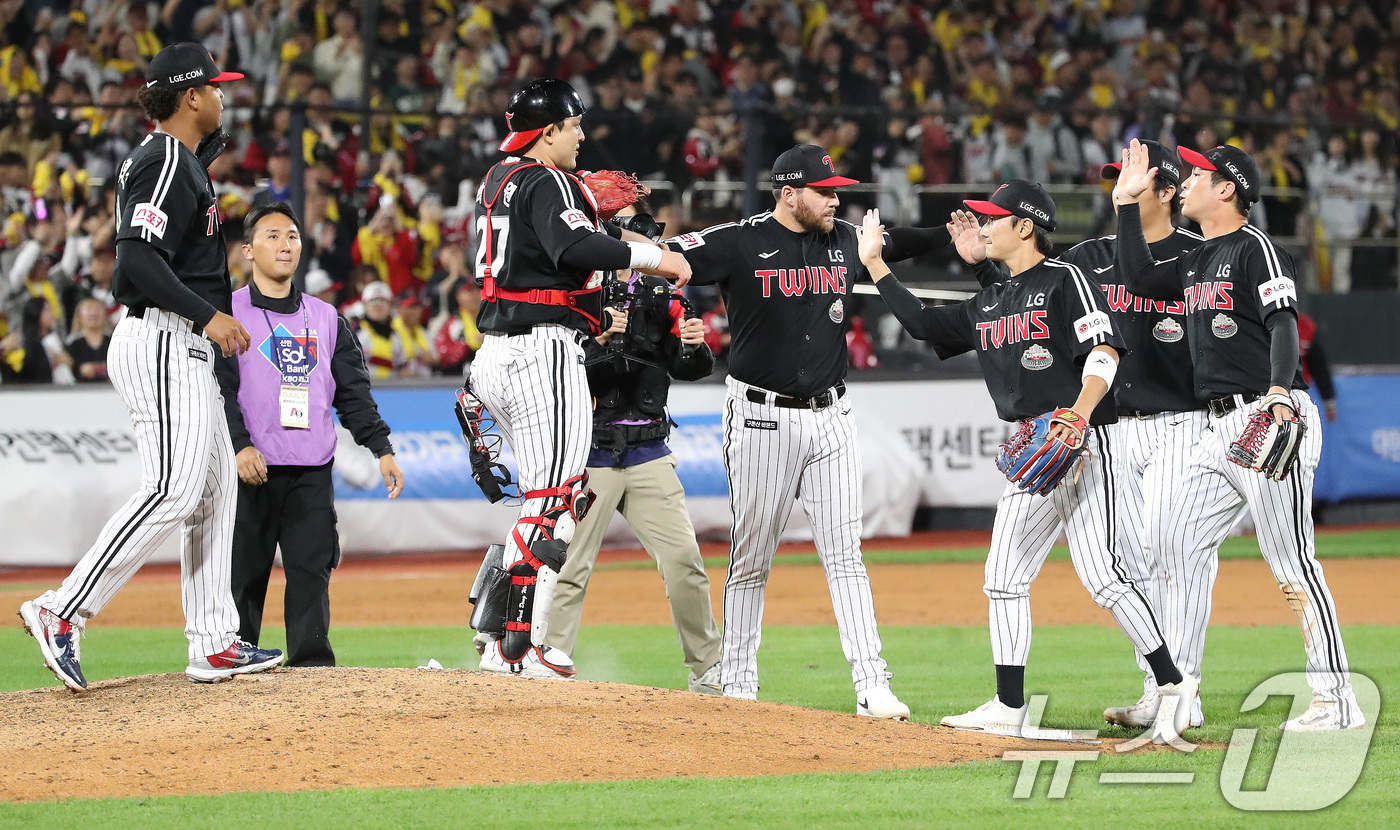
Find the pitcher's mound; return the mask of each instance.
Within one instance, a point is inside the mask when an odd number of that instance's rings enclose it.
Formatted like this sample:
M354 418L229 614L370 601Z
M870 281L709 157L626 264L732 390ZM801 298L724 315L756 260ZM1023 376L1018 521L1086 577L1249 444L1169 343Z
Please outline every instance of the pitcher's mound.
M0 801L30 801L69 797L161 795L372 787L428 787L536 782L857 771L937 766L999 757L1004 750L1028 745L1012 739L770 703L728 700L677 691L617 684L516 679L460 670L340 669L282 669L211 686L190 683L181 675L153 675L96 683L83 695L57 688L0 694Z

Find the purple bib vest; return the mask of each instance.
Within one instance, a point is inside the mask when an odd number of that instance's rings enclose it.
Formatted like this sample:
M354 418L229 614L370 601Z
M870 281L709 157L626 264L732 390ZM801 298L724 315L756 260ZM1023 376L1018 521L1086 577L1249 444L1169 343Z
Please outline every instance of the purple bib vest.
M240 374L238 403L253 445L263 454L268 465L319 466L332 460L336 444L332 407L335 387L330 368L339 329L337 312L330 304L302 294L301 308L291 314L279 314L252 305L249 287L232 293L232 315L248 330L253 345L238 358ZM283 384L308 386L310 405L310 429L284 428L281 423L279 396Z

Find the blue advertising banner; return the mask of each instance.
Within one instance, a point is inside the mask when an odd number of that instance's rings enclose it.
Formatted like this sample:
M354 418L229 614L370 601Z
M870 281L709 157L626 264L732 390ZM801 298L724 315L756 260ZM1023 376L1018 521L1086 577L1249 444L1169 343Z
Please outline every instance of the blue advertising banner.
M1338 416L1336 422L1323 422L1324 438L1322 456L1314 486L1315 501L1340 501L1350 499L1400 499L1400 401L1400 374L1337 374L1334 378L1337 390Z
M391 428L396 459L404 471L405 487L400 500L485 500L471 476L467 450L455 414L456 390L452 388L422 388L418 389L379 389L374 392L379 411ZM674 416L677 426L668 442L678 461L678 475L689 497L715 496L728 497L727 483L723 465L721 416L716 406L715 411ZM339 462L334 469L337 499L383 500L383 491L377 486L361 487L346 481L343 466ZM518 471L510 448L502 441L501 460L518 480Z

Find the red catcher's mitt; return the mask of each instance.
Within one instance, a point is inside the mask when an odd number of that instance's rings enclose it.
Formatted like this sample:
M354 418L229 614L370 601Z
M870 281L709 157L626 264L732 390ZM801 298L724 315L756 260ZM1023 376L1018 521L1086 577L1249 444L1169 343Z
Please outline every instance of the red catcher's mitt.
M651 191L634 176L620 171L601 170L592 172L580 172L580 177L592 193L598 206L599 221L606 221L614 216L623 208L633 204Z

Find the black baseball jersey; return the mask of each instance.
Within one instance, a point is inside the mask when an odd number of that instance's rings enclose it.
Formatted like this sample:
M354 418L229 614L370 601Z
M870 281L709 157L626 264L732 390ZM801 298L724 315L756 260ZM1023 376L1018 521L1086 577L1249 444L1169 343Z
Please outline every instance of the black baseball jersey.
M116 197L116 240L139 239L153 245L167 261L178 280L221 313L230 313L232 288L227 266L227 254L221 232L216 199L208 173L190 149L168 133L152 132L133 150L118 169ZM157 305L117 269L112 277L115 300L130 307L149 308Z
M1116 235L1084 241L1056 257L1077 266L1103 289L1108 309L1113 316L1127 349L1120 357L1114 388L1119 414L1151 414L1195 410L1204 404L1196 399L1189 343L1186 336L1186 311L1184 301L1147 300L1128 291L1116 269ZM1177 257L1201 244L1202 236L1178 228L1165 238L1149 245L1154 259L1165 260Z
M1288 253L1274 244L1267 234L1248 224L1236 231L1200 242L1199 246L1173 259L1158 261L1143 247L1140 215L1135 205L1120 211L1120 240L1117 267L1135 294L1162 300L1183 299L1187 314L1187 333L1193 366L1196 398L1203 401L1234 394L1265 393L1271 385L1271 336L1265 324L1267 317L1280 311L1296 314L1295 267ZM1294 390L1307 388L1299 368L1291 385ZM1134 233L1137 243L1129 244Z
M846 298L854 281L867 273L859 258L855 226L839 219L830 233L799 233L785 228L770 212L665 240L665 244L685 255L692 268L692 284L718 284L724 297L731 331L729 374L738 381L785 395L807 397L828 389L844 378L848 366Z
M986 286L968 301L927 308L892 276L877 283L884 299L912 336L930 342L941 359L975 350L999 417L1008 422L1037 417L1056 408L1072 406L1082 389L1082 365L1090 350L1105 344L1122 353L1125 346L1109 313L1102 289L1077 266L1049 257L1015 277ZM1089 417L1094 425L1113 423L1117 419L1114 395L1111 389Z
M605 272L572 270L560 262L565 251L583 238L604 231L597 217L597 208L586 186L572 173L528 159L511 156L491 167L477 192L475 225L477 238L476 275L479 286L484 281L488 246L490 248L490 270L497 288L513 291L548 290L574 291L601 286ZM537 304L499 298L493 302L482 302L477 325L482 332L519 333L539 324L554 323L589 332L588 319L566 306ZM600 292L582 302L589 314L598 317L603 299ZM490 231L488 236L488 200Z

